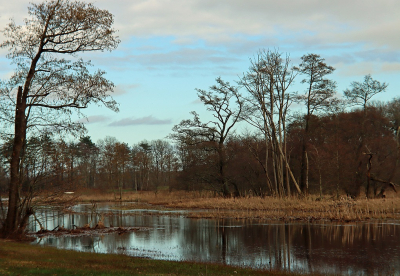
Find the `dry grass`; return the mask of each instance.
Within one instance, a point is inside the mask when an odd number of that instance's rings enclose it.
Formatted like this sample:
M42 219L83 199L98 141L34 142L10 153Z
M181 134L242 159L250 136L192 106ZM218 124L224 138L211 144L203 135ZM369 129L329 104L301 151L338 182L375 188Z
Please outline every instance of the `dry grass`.
M315 197L300 198L294 197L280 199L273 197L267 197L263 198L257 197L229 198L215 197L212 193L204 192L193 192L177 191L173 192L161 191L157 193L151 192L125 192L123 195L123 201L147 202L153 205L163 206L168 208L192 210L189 217L206 218L210 218L265 219L306 220L318 220L322 219L329 220L352 221L358 221L372 219L400 219L400 198L398 197L387 199L361 199L355 200L349 199L335 200L331 199L319 200ZM117 200L113 193L92 192L89 193L85 192L79 196L79 201L112 201Z

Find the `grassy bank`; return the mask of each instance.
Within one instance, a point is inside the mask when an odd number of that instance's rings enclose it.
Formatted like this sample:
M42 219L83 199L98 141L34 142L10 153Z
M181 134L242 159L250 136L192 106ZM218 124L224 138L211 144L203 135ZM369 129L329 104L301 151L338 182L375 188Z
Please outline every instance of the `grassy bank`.
M277 272L266 272L220 265L210 264L204 264L185 262L175 262L151 260L142 258L135 258L122 255L105 254L85 253L64 250L60 250L50 247L41 247L28 244L2 240L0 238L0 275L104 275L296 275Z
M126 191L123 195L123 201L145 202L153 205L176 209L194 210L189 215L190 217L205 218L270 219L289 220L326 220L349 221L362 221L372 219L400 219L400 198L396 197L384 199L359 199L355 200L346 198L340 200L336 200L332 198L320 199L316 197L299 198L295 197L281 199L273 197L255 197L229 198L215 197L211 193L189 192L183 192L179 191L175 192L161 191L157 193L151 192L132 192ZM97 193L85 191L81 192L78 199L82 201L115 201L114 193ZM135 208L134 204L131 208Z

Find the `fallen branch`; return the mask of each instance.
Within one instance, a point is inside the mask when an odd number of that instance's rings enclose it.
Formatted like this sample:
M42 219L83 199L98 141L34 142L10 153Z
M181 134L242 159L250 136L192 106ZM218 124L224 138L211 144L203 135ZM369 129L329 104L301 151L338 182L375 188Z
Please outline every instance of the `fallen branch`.
M147 230L147 228L131 227L113 227L95 228L77 227L75 224L72 229L66 229L62 227L57 226L57 227L50 231L45 229L38 231L34 233L30 233L27 235L33 236L40 237L52 235L54 236L71 235L75 236L82 235L87 235L91 236L97 234L105 234L116 233L120 235L130 232L142 230Z
M372 175L370 178L370 179L375 181L387 184L397 193L396 186L400 186L398 184L388 181L387 181L373 177Z

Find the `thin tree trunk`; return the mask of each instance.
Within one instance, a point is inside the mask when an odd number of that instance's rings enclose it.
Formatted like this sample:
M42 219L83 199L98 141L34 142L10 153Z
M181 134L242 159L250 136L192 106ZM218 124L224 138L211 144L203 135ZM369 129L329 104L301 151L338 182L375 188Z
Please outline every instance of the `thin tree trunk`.
M293 182L299 194L301 194L301 190L291 170L288 162L286 158L284 158L285 164L286 165L288 170L289 170L289 174L292 179ZM281 155L283 156L283 153L281 148L279 146L278 149Z
M221 143L219 143L218 148L219 166L219 179L222 190L223 196L225 197L229 197L230 195L230 193L227 181L225 177L225 169L224 171L225 163L225 158L224 153L223 142Z
M287 195L288 196L290 196L291 192L290 189L289 172L288 168L286 166L285 177L286 175L285 181L286 179ZM287 155L287 148L286 137L286 133L285 131L284 140L284 146L286 157Z
M336 173L337 177L336 190L336 194L337 200L338 200L340 196L339 193L340 177L340 170L339 157L339 153L337 149L336 151Z
M307 151L305 152L306 162L306 175L305 182L306 192L308 195L309 187L309 163Z

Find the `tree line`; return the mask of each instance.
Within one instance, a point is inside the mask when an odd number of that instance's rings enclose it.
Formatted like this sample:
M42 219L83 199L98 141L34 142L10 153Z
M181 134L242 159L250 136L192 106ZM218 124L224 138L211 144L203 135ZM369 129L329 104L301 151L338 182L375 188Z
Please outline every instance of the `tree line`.
M307 54L301 57L301 64L293 66L288 55L275 50L261 50L251 61L249 69L232 85L220 78L216 79L217 84L210 87L209 91L197 90L199 98L215 118L204 123L196 112L192 112L193 118L186 120L175 126L170 137L176 141L178 148L184 149L185 155L181 175L187 185L207 187L225 196L242 196L248 193L283 197L295 194L305 195L309 193L334 194L337 198L341 192L353 197L358 196L362 193L367 197L376 196L384 196L388 187L396 191L399 176L397 170L399 161L398 112L399 98L385 103L372 101L373 96L384 92L389 84L379 82L367 74L361 82L353 81L343 94L338 93L336 82L329 78L335 69L327 64L323 58L316 54ZM236 133L233 127L239 123L251 125L254 131L243 134ZM293 92L293 82L299 78L304 88L303 92Z
M202 123L197 113L193 112L193 119L183 121L174 127L169 139L145 140L131 146L112 137L107 137L94 143L89 136L83 136L77 140L66 141L62 138L46 133L28 138L20 166L21 192L52 190L72 191L84 188L92 188L115 192L116 199L122 199L122 190L142 191L175 190L197 191L206 190L222 196L284 196L308 193L336 197L342 194L352 196L383 197L387 189L395 190L400 176L398 172L399 158L398 131L400 119L400 98L385 102L371 102L361 108L344 110L344 106L308 116L296 114L290 117L278 142L273 140L271 130L238 133L231 128L237 121L248 119L243 114L248 112L243 95L239 95L237 89L218 78L217 84L207 92L199 90L200 99L216 107L209 112L216 112L215 121ZM12 139L1 146L0 190L4 196L7 190L10 177L9 166L12 154ZM226 106L228 99L213 94L214 100L220 103L217 108L210 92L238 93L236 99L229 98L229 104L238 105L242 101L242 110ZM301 181L303 167L305 176L303 186ZM363 81L372 79L367 75ZM303 156L304 145L306 150Z
M39 191L44 190L52 190L74 191L78 189L93 188L115 191L118 200L121 196L121 192L126 189L138 191L147 190L155 190L159 187L165 187L174 186L176 174L179 169L177 157L173 145L166 141L158 140L149 142L144 141L132 146L118 141L113 137L107 137L94 144L89 136L83 136L77 141L66 142L63 138L52 138L50 134L45 133L38 137L30 137L27 141L24 157L21 163L21 191L25 193L31 190ZM1 189L4 193L8 189L9 173L9 164L12 153L11 141L2 145Z

